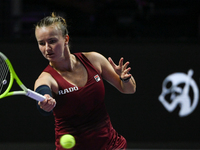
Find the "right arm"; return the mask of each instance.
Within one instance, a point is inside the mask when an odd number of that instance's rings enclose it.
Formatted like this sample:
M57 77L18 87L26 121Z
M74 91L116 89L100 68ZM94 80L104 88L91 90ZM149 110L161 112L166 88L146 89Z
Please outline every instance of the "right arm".
M37 92L45 96L47 98L44 101L40 102L37 103L39 111L44 115L48 115L49 113L47 112L52 112L53 108L55 107L56 103L55 99L52 98L52 91L55 92L56 92L58 88L55 87L57 87L57 83L49 73L43 72L42 73L35 82L34 89Z

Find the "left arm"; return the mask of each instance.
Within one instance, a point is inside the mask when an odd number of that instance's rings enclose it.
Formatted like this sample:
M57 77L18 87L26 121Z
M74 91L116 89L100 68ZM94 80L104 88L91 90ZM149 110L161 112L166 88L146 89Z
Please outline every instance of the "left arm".
M108 58L108 60L102 55L98 53L94 52L89 52L91 53L85 53L86 56L100 73L104 79L119 90L120 92L128 94L132 94L135 93L136 89L136 85L135 81L133 77L129 72L132 69L129 67L127 68L128 64L129 66L129 61L124 64L123 63L123 58L120 59L119 64L120 65L117 65L113 62L111 58ZM122 79L128 79L126 78L130 78L129 80L125 81L120 80ZM121 79L120 78L121 76Z

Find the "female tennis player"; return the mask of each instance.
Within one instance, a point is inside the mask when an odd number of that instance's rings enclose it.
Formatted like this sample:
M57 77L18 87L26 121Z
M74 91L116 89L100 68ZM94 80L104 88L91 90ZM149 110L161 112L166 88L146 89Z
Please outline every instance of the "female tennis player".
M53 112L55 119L55 140L56 150L64 150L59 143L60 137L65 134L70 134L74 136L77 144L71 149L76 150L103 150L126 149L127 145L126 139L121 135L116 132L112 125L104 103L105 90L104 87L103 79L107 81L121 92L127 94L133 94L136 90L136 84L134 79L130 72L129 62L123 63L123 58L120 59L118 65L115 64L111 58L106 59L104 56L96 52L87 52L71 53L69 46L69 36L65 19L52 12L52 15L44 18L37 23L35 27L35 34L39 48L43 56L49 61L49 65L43 71L35 82L34 90L47 98L43 101L38 103L38 110L44 115L48 115Z

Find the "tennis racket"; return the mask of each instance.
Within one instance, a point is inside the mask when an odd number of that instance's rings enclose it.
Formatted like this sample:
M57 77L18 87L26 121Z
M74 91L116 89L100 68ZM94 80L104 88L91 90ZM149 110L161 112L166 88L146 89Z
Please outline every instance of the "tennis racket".
M1 99L8 96L19 95L25 95L37 101L42 101L46 99L43 95L40 95L40 94L25 87L25 86L18 77L14 70L12 65L8 58L2 53L0 51L0 99ZM11 89L13 85L14 79L16 82L22 90L20 91L11 91Z

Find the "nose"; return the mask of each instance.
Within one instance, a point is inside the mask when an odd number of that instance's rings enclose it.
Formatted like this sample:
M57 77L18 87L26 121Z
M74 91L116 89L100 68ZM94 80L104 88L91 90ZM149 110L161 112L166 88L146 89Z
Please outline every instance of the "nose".
M51 49L50 44L49 46L48 41L45 45L45 49L47 50Z

